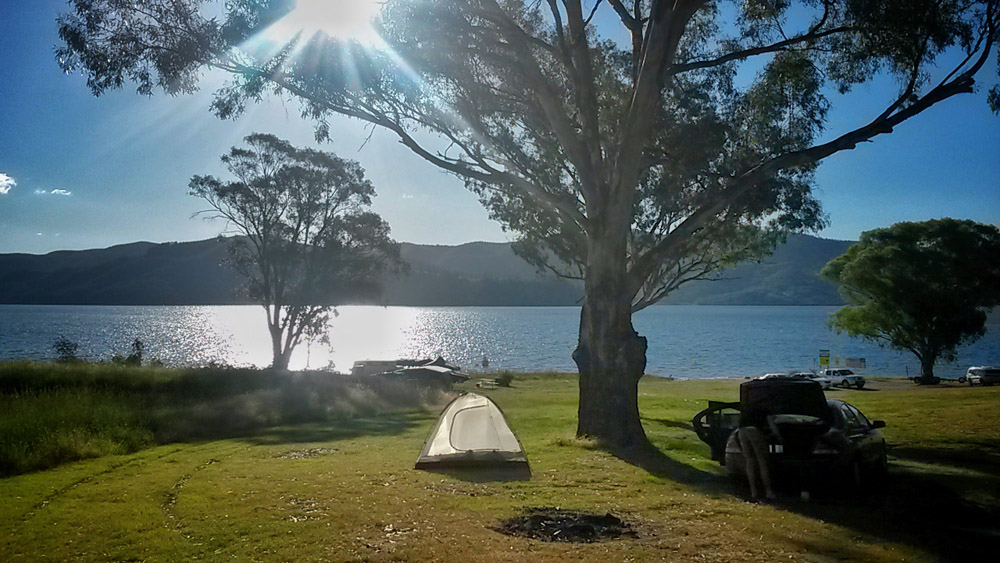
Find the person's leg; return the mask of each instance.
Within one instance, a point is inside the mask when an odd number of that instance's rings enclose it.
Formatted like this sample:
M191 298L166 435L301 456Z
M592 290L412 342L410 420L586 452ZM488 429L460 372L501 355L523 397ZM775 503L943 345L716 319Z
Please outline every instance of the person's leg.
M776 498L771 477L768 446L763 433L759 428L753 427L748 427L741 430L741 435L744 430L748 430L746 438L754 452L754 456L765 490L765 494L767 498L772 500Z
M752 427L744 427L739 430L737 435L741 445L745 461L746 471L752 499L758 498L757 481L757 466L756 453L750 438L748 431L757 429Z

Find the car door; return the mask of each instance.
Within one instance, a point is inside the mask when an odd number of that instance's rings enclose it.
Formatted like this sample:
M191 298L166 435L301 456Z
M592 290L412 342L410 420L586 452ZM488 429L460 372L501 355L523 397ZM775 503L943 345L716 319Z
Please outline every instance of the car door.
M841 386L843 382L843 376L839 370L830 370L828 374L831 380L831 386Z
M847 432L850 441L856 444L864 462L874 462L880 455L880 437L867 418L857 409L851 405L844 403L843 405L845 420L845 428L851 428Z

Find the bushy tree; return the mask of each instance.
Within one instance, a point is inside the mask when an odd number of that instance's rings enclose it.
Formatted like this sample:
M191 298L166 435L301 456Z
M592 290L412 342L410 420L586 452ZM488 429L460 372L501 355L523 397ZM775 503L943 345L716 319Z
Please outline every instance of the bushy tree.
M886 346L913 353L921 363L921 382L934 383L933 367L938 359L953 360L958 347L975 341L984 335L987 312L1000 303L1000 231L995 226L951 219L904 223L863 233L860 242L850 247L846 253L827 264L822 273L824 277L838 283L848 304L832 315L830 325L836 330Z
M57 355L57 361L64 363L74 363L80 361L78 356L79 344L63 336L60 336L54 341L52 346Z
M399 266L399 247L389 236L389 225L373 212L367 210L375 190L358 163L340 158L331 153L296 147L272 135L258 133L245 137L245 147L234 147L221 159L233 178L225 182L210 176L196 176L190 181L191 194L202 198L210 205L209 217L224 219L237 236L230 238L230 255L235 268L246 277L249 296L265 308L273 353L273 368L287 370L292 351L304 339L326 340L332 307L348 298L377 295L383 275Z
M214 111L230 118L270 92L297 97L320 138L328 136L331 115L348 116L389 130L419 157L466 180L496 220L519 235L517 250L538 265L583 281L585 292L575 359L581 376L577 433L620 447L646 444L638 409L637 386L645 367L646 341L632 327L632 316L687 281L714 274L722 265L763 255L787 233L819 227L824 219L811 190L818 161L884 134L943 100L974 90L975 77L992 55L997 38L998 0L913 0L901 3L869 0L587 0L387 0L378 27L385 44L374 49L318 34L275 46L261 34L292 6L288 0L74 0L72 11L61 18L59 59L66 70L82 70L97 95L131 81L147 94L159 88L173 94L195 90L205 67L229 72L233 80L216 94ZM852 130L824 131L833 99L857 85L885 75L894 76L900 87L882 109ZM934 66L942 59L952 65L942 72Z

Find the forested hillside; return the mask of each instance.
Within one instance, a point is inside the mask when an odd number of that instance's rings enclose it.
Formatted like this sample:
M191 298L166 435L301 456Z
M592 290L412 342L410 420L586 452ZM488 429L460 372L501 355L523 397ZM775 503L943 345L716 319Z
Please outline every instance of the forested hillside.
M140 242L94 250L60 251L42 255L0 254L0 304L75 304L194 305L247 303L239 291L240 277L225 265L226 252L224 243L214 238L205 241L160 244ZM407 276L388 281L381 305L460 306L577 305L581 294L578 284L540 275L512 252L509 244L476 242L455 246L402 244L402 257L410 266ZM692 282L666 299L665 304L785 305L837 304L841 302L834 285L819 278L818 272L826 262L844 252L851 243L796 235L763 262L738 266L724 273L719 280Z

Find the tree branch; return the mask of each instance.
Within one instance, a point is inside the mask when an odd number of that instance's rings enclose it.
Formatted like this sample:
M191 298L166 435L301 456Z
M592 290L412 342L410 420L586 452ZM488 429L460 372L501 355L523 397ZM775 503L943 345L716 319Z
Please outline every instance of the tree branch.
M733 61L746 59L753 56L780 51L799 44L811 42L829 36L850 31L853 28L846 26L842 26L822 31L811 31L770 45L757 47L731 52L716 58L673 65L668 71L669 75L674 75L693 70L714 67Z
M639 289L658 263L675 254L680 246L714 217L762 182L771 178L779 171L811 164L838 152L854 149L860 143L868 141L881 134L891 133L894 127L934 105L955 95L972 92L976 73L988 59L992 49L995 30L986 34L987 38L979 57L971 67L948 82L943 82L904 108L889 115L884 112L870 123L846 133L826 143L776 156L731 179L726 187L713 202L702 207L692 214L657 245L638 258L629 273L635 292Z

